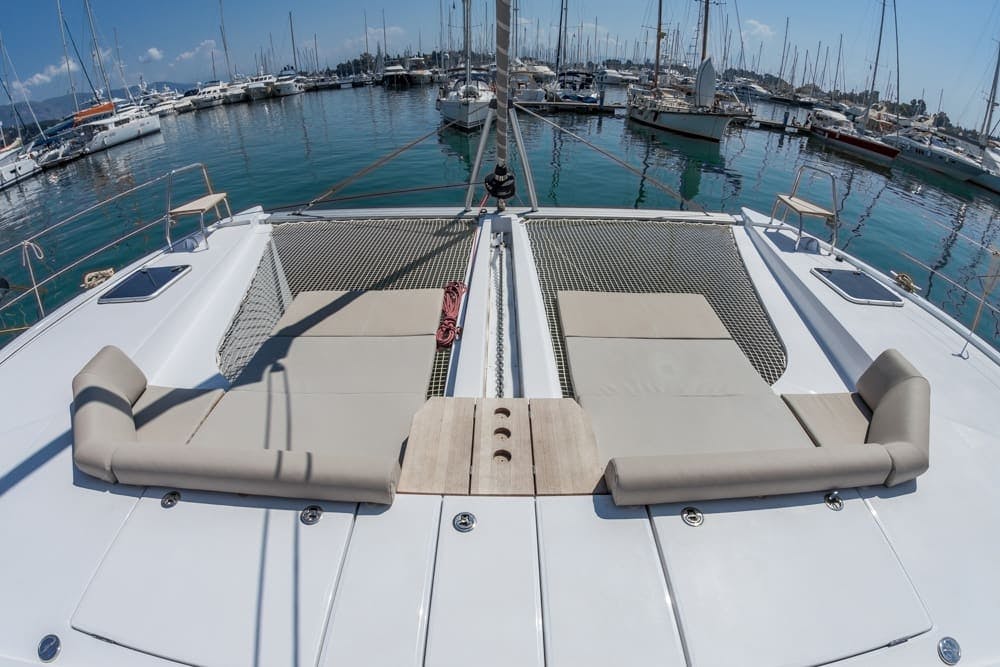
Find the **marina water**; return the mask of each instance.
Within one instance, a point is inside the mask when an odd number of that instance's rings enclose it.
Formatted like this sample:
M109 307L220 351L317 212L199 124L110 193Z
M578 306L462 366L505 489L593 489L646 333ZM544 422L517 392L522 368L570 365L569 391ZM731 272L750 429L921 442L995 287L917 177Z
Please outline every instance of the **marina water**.
M570 131L628 162L646 177L641 178L537 118L518 113L541 205L658 208L696 208L738 213L742 205L769 213L777 193L790 191L798 167L807 163L835 174L841 223L838 246L882 270L909 273L927 298L969 325L977 303L949 279L979 295L990 257L979 245L994 244L998 226L996 197L983 190L904 166L878 169L833 152L805 136L733 127L719 145L644 128L618 117L566 114L548 117ZM216 190L228 192L233 212L260 204L266 209L306 202L375 161L436 128L441 120L434 106L434 86L401 91L365 88L323 91L253 103L224 106L162 119L162 132L79 160L0 192L0 250L71 214L173 169L195 162L206 164ZM337 193L336 207L462 205L479 137L448 130L435 134ZM31 257L39 279L164 214L165 185L124 198L38 240L44 258ZM42 298L47 312L79 290L83 273L135 259L164 243L164 227L155 225L93 258L46 286ZM30 283L20 252L0 258L0 272L16 290ZM0 328L18 328L38 318L33 299L25 299L12 311L5 311ZM830 206L829 182L804 177L800 194L822 206ZM987 308L977 332L996 345L1000 339L1000 320ZM184 178L175 183L174 204L203 192L196 178ZM486 194L480 182L493 163L491 141L474 199L477 205ZM781 119L787 108L758 104L757 116ZM527 206L527 190L521 182L511 208ZM822 222L806 220L806 230L829 239ZM172 237L193 229L194 222L185 218ZM660 190L653 181L668 185L681 199ZM611 90L607 101L620 100L621 91ZM514 169L520 179L524 170L513 160ZM929 272L902 253L935 270Z

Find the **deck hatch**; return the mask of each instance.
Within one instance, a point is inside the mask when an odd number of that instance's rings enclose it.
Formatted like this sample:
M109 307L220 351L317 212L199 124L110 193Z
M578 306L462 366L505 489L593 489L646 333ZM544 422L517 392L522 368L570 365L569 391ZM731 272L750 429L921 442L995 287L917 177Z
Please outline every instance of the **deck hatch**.
M811 269L811 273L845 299L853 303L866 305L903 306L903 299L868 275L860 271L849 269L816 268Z
M122 303L147 301L155 298L191 270L191 265L173 265L169 266L160 266L146 267L136 270L98 299L98 303L102 304L111 303Z
M741 258L730 227L725 225L626 220L532 219L527 226L536 264L563 394L572 397L574 392L566 361L564 339L559 320L556 293L561 290L621 292L668 292L695 293L704 295L755 369L771 385L783 374L787 363L785 350L759 299Z

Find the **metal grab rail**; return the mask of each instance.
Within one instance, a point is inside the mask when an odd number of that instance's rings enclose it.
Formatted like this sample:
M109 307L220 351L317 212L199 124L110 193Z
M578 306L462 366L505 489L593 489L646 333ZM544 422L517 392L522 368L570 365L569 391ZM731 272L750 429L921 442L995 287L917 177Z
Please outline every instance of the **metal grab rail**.
M165 226L165 236L168 249L173 246L169 230L173 221L169 213L172 204L174 176L200 169L208 195L214 193L207 169L203 163L193 163L168 172L101 201L71 215L37 232L0 252L0 258L20 250L22 257L22 265L27 269L32 286L24 288L24 292L0 306L6 309L18 303L30 294L34 294L41 317L45 317L45 310L40 294L40 288L86 261L120 243L162 222ZM41 281L37 280L31 255L38 261L44 259L44 252L37 240L89 214L124 198L149 188L166 180L166 207L164 215L129 232L116 238L108 244L77 259Z
M805 211L781 199L784 195L777 195L770 215L772 220L776 220L775 215L780 204L784 206L781 223L786 225L786 219L789 209L794 210L799 216L798 234L795 247L797 251L803 232L803 216L819 217L823 219L828 219L833 225L832 238L830 242L831 249L835 249L837 245L840 222L837 207L837 198L836 177L832 172L807 164L798 167L791 192L787 197L793 200L797 198L797 194L803 173L807 170L829 177L831 186L831 209L822 213ZM798 199L800 203L810 204L804 200ZM815 208L819 207L809 204Z

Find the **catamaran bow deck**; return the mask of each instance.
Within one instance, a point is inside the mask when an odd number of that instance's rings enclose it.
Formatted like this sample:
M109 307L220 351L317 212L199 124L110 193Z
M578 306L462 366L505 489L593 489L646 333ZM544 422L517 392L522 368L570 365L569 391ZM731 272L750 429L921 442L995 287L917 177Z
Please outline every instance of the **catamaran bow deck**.
M353 211L270 216L256 209L235 216L169 251L153 254L54 312L2 350L0 525L4 525L0 662L34 662L57 641L59 664L594 665L940 664L939 643L948 636L960 644L965 665L1000 661L994 627L1000 579L994 566L1000 520L992 474L1000 463L996 401L1000 380L997 354L976 338L970 346L952 320L900 290L901 308L850 303L809 272L814 268L845 268L826 254L795 247L794 232L750 211L741 217L661 211L568 210L472 215L451 210ZM239 494L207 488L110 483L75 466L72 378L107 344L123 350L153 387L213 390L224 397L192 426L191 450L224 402L241 391L263 395L214 447L295 449L308 431L310 447L360 448L371 433L398 433L401 465L387 502L365 503L305 484L300 498L275 497L243 485ZM676 502L629 502L625 482L604 475L610 459L638 453L650 458L647 478L665 461L759 459L785 466L781 447L801 452L844 450L824 442L781 395L866 393L858 377L887 349L897 349L930 384L930 468L891 488L880 482L902 464L863 442L868 421L843 423L844 444L876 457L877 483L802 487L801 470L744 497L698 485L642 491L679 495ZM456 344L436 351L400 302L344 323L337 295L438 290L450 281L464 281ZM149 301L99 304L100 298L140 267L191 265L189 272ZM338 417L302 405L337 404L344 391L379 397L413 374L414 363L422 377L417 397ZM330 336L361 336L332 344L350 350L377 349L375 356L335 357ZM278 335L286 346L259 364ZM266 431L264 445L246 443Z

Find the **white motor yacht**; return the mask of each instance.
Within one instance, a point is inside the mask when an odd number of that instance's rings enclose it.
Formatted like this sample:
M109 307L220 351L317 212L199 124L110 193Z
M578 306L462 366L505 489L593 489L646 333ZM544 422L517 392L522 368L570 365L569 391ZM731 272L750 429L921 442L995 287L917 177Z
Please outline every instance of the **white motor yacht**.
M229 83L223 94L223 100L224 104L232 104L244 102L249 99L247 89L248 82L245 80L238 80Z
M212 81L200 87L198 93L190 98L191 102L195 109L200 110L215 107L223 104L227 90L227 84L219 81Z
M960 181L968 181L983 175L984 169L981 163L963 151L958 150L946 140L935 133L913 128L908 128L897 133L889 134L883 138L884 142L899 149L898 158L906 162L936 172Z
M496 206L474 206L480 159L464 202L437 208L333 209L335 187L295 211L269 212L256 205L234 215L200 164L181 168L102 203L127 212L124 198L166 203L162 215L127 228L165 234L163 248L98 272L87 249L43 274L31 273L50 246L64 248L74 215L0 250L3 266L26 277L3 281L2 312L21 316L0 356L2 452L0 459L0 591L0 653L8 663L153 667L166 664L241 665L711 666L840 665L844 667L1000 664L997 485L991 474L1000 467L1000 354L974 324L962 324L920 295L912 278L884 273L773 215L696 210L540 207L501 84L495 166L485 185ZM497 2L498 81L506 81L510 3ZM794 189L775 202L838 224L835 202L809 205ZM82 288L66 302L53 303L47 285L85 271ZM989 288L965 295L992 317ZM523 174L510 169L509 122ZM197 220L182 237L175 222Z
M410 88L411 82L407 72L401 65L395 64L386 67L382 73L382 84L386 89L395 90L404 90Z
M302 93L304 89L300 82L298 74L293 70L286 70L281 72L274 82L271 86L272 95L275 97L283 97Z
M258 101L271 96L273 87L276 79L273 75L260 73L260 74L250 77L246 85L246 91L248 96L251 101Z
M594 76L596 83L600 85L611 85L615 86L622 85L624 81L623 80L622 73L618 70L605 67L598 70Z
M0 190L4 189L31 177L40 172L42 168L37 162L35 158L26 152L20 152L12 156L0 163Z

